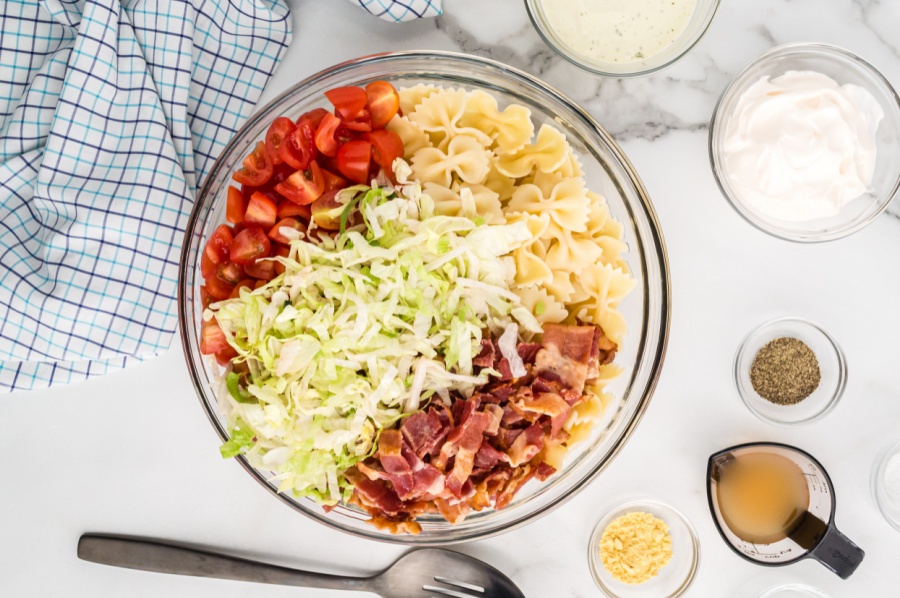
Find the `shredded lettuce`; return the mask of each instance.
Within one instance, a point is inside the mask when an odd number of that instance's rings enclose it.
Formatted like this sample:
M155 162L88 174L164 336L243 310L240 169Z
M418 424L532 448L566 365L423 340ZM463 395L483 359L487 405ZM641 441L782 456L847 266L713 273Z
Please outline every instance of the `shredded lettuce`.
M273 471L280 490L331 505L348 496L352 489L341 473L374 451L378 433L424 406L430 396L455 391L467 395L488 381L486 372L475 373L472 361L479 352L483 329L499 335L514 325L525 334L541 332L539 324L510 289L516 268L508 254L531 236L524 222L491 226L465 217L435 216L433 202L415 183L396 188L359 186L344 191L346 204L357 207L363 223L350 226L349 209L341 217L342 233L319 245L300 239L292 240L289 257L277 257L286 271L258 290L242 289L240 297L213 304L204 317L215 317L249 373L227 376L228 395L222 400L233 436L222 448L223 457L244 453L253 466Z

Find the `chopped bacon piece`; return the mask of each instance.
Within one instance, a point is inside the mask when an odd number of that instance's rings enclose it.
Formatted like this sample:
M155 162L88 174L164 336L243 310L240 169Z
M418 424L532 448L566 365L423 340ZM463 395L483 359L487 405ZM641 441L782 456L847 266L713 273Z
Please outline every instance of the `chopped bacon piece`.
M525 465L527 466L516 469L505 486L495 499L495 508L501 509L507 506L512 500L515 495L536 473L535 469L529 465Z
M442 424L441 419L436 410L430 410L416 413L404 420L400 430L404 438L418 457L423 458L430 453L443 442L450 430L450 426Z
M489 416L489 420L484 432L484 436L496 436L499 431L500 423L501 423L504 412L503 408L496 404L489 403L489 404L484 405L483 412Z
M539 481L544 481L556 472L556 469L548 464L543 462L542 462L537 465L535 472L535 476Z
M354 492L363 506L376 509L381 513L391 516L396 516L405 512L404 505L395 492L385 484L380 482L371 480L363 475L354 476L351 481L354 485ZM354 470L348 470L348 473Z
M508 360L504 357L499 360L497 364L497 370L500 374L500 380L505 381L513 379L511 368Z
M479 468L488 469L492 469L499 461L509 462L509 458L507 454L495 448L487 442L483 442L474 459L474 465Z
M383 430L378 441L378 448L376 456L384 468L389 473L410 473L410 466L406 459L402 456L401 451L403 440L400 430Z
M458 502L452 505L448 500L441 498L436 498L435 501L439 513L448 521L455 524L461 521L468 513L470 508L467 502Z
M473 365L481 367L490 368L494 367L495 354L496 350L494 343L491 339L481 339L481 351L472 361Z
M516 406L521 410L534 412L544 415L548 415L552 418L564 413L567 414L571 411L571 407L559 394L551 393L542 393L534 397L524 399L516 402Z
M518 343L517 352L525 364L533 364L535 360L537 352L540 350L541 346L539 343Z
M522 433L518 435L508 451L511 465L515 467L529 461L541 451L543 447L543 430L538 424L532 424Z
M588 326L572 326L549 324L544 327L544 333L542 341L542 349L537 353L535 361L535 369L540 375L553 379L557 379L568 387L579 392L583 390L588 374L588 364L594 336L594 327Z

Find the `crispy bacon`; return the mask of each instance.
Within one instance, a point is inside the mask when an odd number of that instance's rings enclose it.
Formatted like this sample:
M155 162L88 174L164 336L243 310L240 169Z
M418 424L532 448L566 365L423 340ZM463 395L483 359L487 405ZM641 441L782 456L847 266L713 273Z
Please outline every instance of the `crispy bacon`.
M583 390L588 374L588 367L594 336L594 326L573 326L549 324L544 327L542 346L535 358L535 370L539 375L552 380L558 380L568 387L579 392Z
M543 438L544 433L541 427L536 424L532 424L522 433L518 435L508 451L509 459L510 464L515 467L529 461L540 452L544 445Z
M400 429L404 439L419 458L423 458L443 442L450 430L450 426L443 424L436 410L430 410L416 413L405 419Z

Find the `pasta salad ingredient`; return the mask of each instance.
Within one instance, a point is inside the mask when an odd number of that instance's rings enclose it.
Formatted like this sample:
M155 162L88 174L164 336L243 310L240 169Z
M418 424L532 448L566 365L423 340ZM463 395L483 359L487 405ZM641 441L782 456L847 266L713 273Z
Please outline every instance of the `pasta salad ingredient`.
M281 490L331 505L348 498L352 489L343 472L375 451L376 438L435 394L470 396L475 387L487 383L489 370L475 371L473 361L480 351L483 330L500 333L512 324L537 334L541 327L508 289L514 270L501 258L529 236L523 223L489 227L466 218L435 215L428 197L406 198L389 188L349 188L340 193L356 203L364 222L332 240L319 244L298 238L300 233L281 230L292 238L288 255L265 259L285 271L259 289L242 288L235 299L214 303L205 312L206 327L217 325L235 351L232 387L226 398L232 443L225 450L243 453L254 466L275 471Z
M643 583L658 575L660 570L669 563L672 557L672 542L667 523L647 512L629 512L617 517L605 528L600 541L601 562L611 575L623 583L634 584Z
M767 216L787 221L805 221L836 216L846 204L867 193L873 177L876 161L876 132L884 114L879 102L864 88L851 84L841 85L826 75L811 71L790 71L770 80L768 76L762 77L741 95L727 124L724 145L726 173L736 195L753 209Z

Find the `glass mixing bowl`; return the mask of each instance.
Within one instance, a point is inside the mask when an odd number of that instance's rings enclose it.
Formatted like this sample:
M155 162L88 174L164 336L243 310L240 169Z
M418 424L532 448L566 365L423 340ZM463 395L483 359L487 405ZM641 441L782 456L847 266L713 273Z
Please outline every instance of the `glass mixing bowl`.
M628 440L646 409L660 373L667 342L670 316L670 287L666 252L656 215L642 183L619 147L592 117L559 92L531 76L497 62L459 54L430 52L380 54L340 64L298 83L256 113L225 148L202 187L188 224L179 270L179 320L186 360L197 394L215 430L223 440L227 439L225 424L218 410L218 366L199 352L198 329L202 311L198 290L203 281L198 263L205 242L215 227L224 221L227 189L233 172L276 117L286 115L296 119L301 113L326 104L323 92L338 86L361 85L382 78L399 87L424 83L484 90L496 96L501 106L513 102L530 107L536 126L549 121L565 132L572 147L581 160L589 187L606 195L612 214L624 224L624 238L630 248L626 258L638 285L620 307L630 328L616 360L625 371L608 389L618 398L607 407L591 438L571 449L564 467L544 483L527 484L506 509L475 512L454 526L436 515L420 516L421 534L393 536L366 523L368 515L352 507L339 506L327 513L310 499L297 499L277 491L277 484L269 481L271 474L251 467L242 457L235 458L255 480L290 507L322 523L359 536L396 543L425 546L447 544L487 537L518 527L552 510L573 496L599 474ZM209 454L218 454L214 445Z

